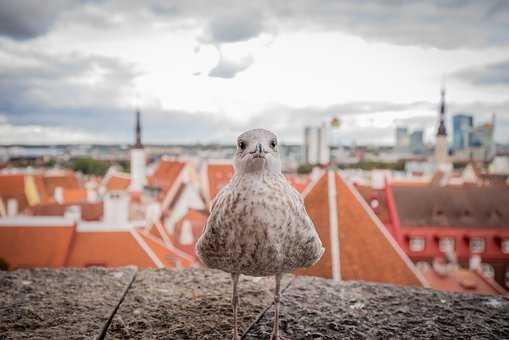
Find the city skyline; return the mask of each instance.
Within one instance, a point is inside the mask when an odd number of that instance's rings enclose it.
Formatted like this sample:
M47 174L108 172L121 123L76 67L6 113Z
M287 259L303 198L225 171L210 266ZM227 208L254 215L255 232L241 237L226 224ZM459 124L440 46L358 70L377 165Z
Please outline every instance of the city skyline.
M499 1L450 3L391 3L321 2L316 5L303 2L214 3L202 2L154 2L147 4L132 2L57 2L40 9L35 1L0 3L0 132L3 144L132 143L133 112L139 106L144 116L144 141L149 144L231 143L239 132L251 127L268 127L280 135L283 142L302 144L304 126L322 124L337 115L342 122L338 135L345 143L393 145L395 125L424 129L424 142L432 142L436 128L441 87L445 76L448 128L451 132L451 117L458 112L473 113L477 122L488 121L493 113L497 114L496 143L509 143L509 100L507 96L509 64L509 40L506 34L509 5ZM36 19L29 14L35 11L40 14Z

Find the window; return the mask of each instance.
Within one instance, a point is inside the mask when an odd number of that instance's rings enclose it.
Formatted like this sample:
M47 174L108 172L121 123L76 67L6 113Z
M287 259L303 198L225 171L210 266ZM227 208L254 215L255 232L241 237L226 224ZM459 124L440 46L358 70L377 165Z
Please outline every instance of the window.
M412 252L419 252L424 250L425 246L425 241L424 237L414 236L416 237L410 237L409 243L409 247Z
M450 251L454 251L455 242L453 237L441 237L439 241L439 247L440 251L445 252L443 253Z
M491 264L484 263L482 264L481 265L481 270L485 276L486 276L492 279L495 277L495 272L493 266L489 265Z
M417 266L418 270L423 271L429 270L431 267L429 263L424 261L420 261L416 263L416 268Z
M485 251L485 241L484 239L479 237L475 237L470 239L470 249L472 253L481 253Z
M505 254L509 254L509 239L503 239L501 243L501 251Z
M508 288L509 288L509 267L506 267L505 278L505 287Z
M380 205L378 200L377 199L373 199L370 201L370 205L372 209L377 209Z

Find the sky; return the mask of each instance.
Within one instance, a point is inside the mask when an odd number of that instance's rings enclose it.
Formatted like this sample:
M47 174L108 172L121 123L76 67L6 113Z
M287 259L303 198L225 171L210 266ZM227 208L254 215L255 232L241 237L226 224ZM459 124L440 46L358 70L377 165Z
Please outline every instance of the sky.
M341 127L333 131L334 141L344 143L389 145L394 143L395 126L408 126L411 130L424 129L426 142L434 142L441 88L445 84L450 136L452 131L451 116L457 113L470 113L479 124L496 117L495 141L509 144L509 1L466 0L406 1L401 0L289 1L120 1L92 0L72 1L0 0L0 144L109 143L129 143L133 141L134 111L139 107L143 118L143 138L145 143L232 143L237 135L250 128L266 128L275 132L284 143L302 143L304 126L329 122L333 116L341 120Z

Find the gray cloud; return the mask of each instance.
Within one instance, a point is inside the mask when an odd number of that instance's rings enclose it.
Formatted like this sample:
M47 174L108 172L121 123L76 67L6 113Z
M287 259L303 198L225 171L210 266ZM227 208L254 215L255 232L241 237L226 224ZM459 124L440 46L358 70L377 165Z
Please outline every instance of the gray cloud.
M72 3L58 0L41 2L36 0L23 0L7 1L0 1L0 35L6 36L18 40L27 40L44 34L48 32L56 21L60 13L71 6Z
M86 127L95 128L102 119L113 117L119 120L124 119L119 114L127 103L122 103L123 98L132 93L132 80L139 75L132 65L113 58L98 56L85 56L75 53L66 55L50 54L30 49L9 47L3 44L2 52L10 56L0 63L0 113L6 116L9 122L14 125L62 125L71 126L78 122L80 127ZM11 64L8 60L16 60L16 64Z
M221 78L230 79L236 76L236 74L245 70L253 64L254 60L252 56L246 57L238 61L230 60L226 59L221 55L220 59L218 63L215 67L210 70L208 75L211 77L216 77Z
M456 72L453 76L468 82L474 85L482 85L486 86L493 85L509 85L509 60L500 62L489 64L481 66L469 68Z
M254 38L261 34L263 29L261 14L255 10L240 10L221 14L210 19L206 26L202 35L199 40L204 43L216 44L223 43L230 43L244 41Z
M65 10L74 3L51 1L40 5L39 1L19 0L15 1L1 1L0 6L0 34L17 39L27 39L43 34L49 30L56 21L70 16L73 20L67 20L65 24L86 25L103 29L108 26L123 25L145 25L162 22L194 29L203 28L201 39L210 43L235 42L247 40L274 26L287 31L338 31L352 34L374 41L382 41L396 44L429 46L447 49L466 47L485 47L509 44L507 29L509 25L509 2L502 0L477 1L473 0L391 1L374 0L361 2L354 0L343 1L323 0L315 3L305 0L283 1L258 1L249 3L227 0L213 2L204 0L192 1L177 0L173 1L154 0L149 2L129 1L81 1L70 11ZM123 20L111 22L112 13Z

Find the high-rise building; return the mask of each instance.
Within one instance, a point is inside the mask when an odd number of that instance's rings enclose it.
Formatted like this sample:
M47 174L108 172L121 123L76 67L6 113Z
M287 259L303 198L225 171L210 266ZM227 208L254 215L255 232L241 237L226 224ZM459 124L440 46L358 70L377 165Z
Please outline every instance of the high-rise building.
M395 148L397 152L407 152L409 151L410 143L410 136L407 127L397 127L396 130L396 144Z
M414 154L420 154L424 153L425 149L424 142L424 131L421 129L420 129L413 131L410 135L410 151Z
M439 122L436 136L435 155L435 163L438 169L444 170L449 168L448 145L447 134L445 122L446 117L445 94L445 88L442 88L441 93L441 101L439 111Z
M481 125L477 126L472 129L471 134L470 146L472 150L472 154L483 161L487 161L491 159L495 156L494 132L495 122L495 116L494 114L491 122L487 122Z
M320 164L325 165L330 162L330 154L328 138L328 128L326 123L323 123L320 127L312 126L314 127L309 126L305 128L304 133L304 144L305 162L308 164Z
M469 147L471 143L471 136L473 125L473 119L472 115L462 114L458 114L453 117L453 147L454 151L458 151L463 150Z
M130 165L131 169L131 182L129 188L131 192L141 192L146 184L146 160L145 151L143 145L141 141L141 121L140 112L138 109L136 112L135 143L130 153L131 157L131 161Z

